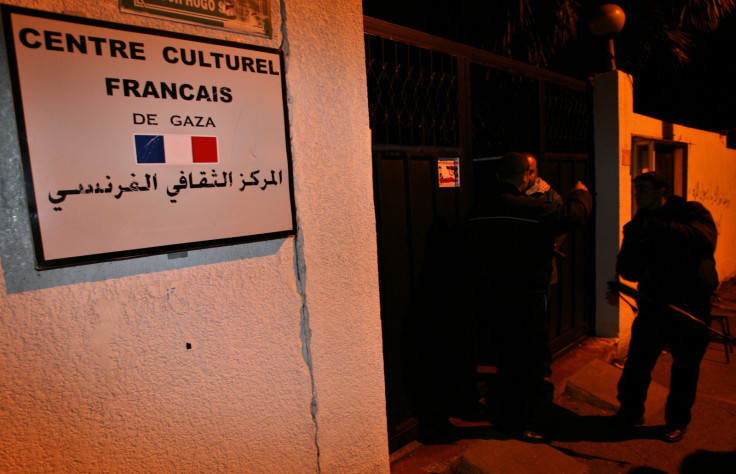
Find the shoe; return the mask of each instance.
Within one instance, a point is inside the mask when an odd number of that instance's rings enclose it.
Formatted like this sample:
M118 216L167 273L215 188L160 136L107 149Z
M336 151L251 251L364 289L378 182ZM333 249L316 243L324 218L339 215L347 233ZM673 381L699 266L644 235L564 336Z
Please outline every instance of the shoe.
M544 437L533 430L529 429L524 431L519 435L519 439L526 442L530 443L539 444L545 442Z
M686 433L686 428L680 429L675 429L668 431L662 435L662 440L666 442L673 443L681 441Z

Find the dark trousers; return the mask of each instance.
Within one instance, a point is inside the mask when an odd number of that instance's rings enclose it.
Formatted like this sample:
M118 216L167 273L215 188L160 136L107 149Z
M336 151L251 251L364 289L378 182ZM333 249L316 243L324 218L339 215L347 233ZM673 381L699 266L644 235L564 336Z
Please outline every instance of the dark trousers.
M633 325L630 345L627 359L618 385L619 415L632 420L640 418L644 413L644 405L651 380L651 373L661 352L668 347L673 359L670 382L670 389L665 408L665 416L667 427L671 429L685 429L691 420L691 408L695 401L701 361L705 353L709 340L708 328L678 315L664 314L648 308L642 308Z
M549 334L547 322L546 291L522 292L496 292L487 299L486 315L492 319L492 332L491 339L497 354L497 381L498 381L496 426L502 431L519 432L530 428L535 409L540 403L545 372L545 362L549 353Z

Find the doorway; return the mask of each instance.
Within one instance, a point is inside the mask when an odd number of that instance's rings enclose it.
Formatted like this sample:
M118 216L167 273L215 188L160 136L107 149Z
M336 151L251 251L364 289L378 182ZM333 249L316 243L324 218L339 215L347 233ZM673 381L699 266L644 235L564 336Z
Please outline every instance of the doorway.
M655 171L663 175L671 185L670 193L682 197L686 197L687 144L685 143L639 137L634 137L632 141L632 152L631 175L632 180L642 173ZM634 189L632 185L632 216L636 214L636 202L633 195Z

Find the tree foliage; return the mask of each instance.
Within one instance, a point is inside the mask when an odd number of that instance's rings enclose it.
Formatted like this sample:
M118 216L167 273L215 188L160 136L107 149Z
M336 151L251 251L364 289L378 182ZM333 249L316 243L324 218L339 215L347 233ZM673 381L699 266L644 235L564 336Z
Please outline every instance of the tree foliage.
M643 69L653 61L668 63L670 67L677 68L690 62L699 40L717 30L722 21L736 9L736 0L619 0L612 2L596 0L405 0L401 2L390 2L386 0L364 0L364 12L369 15L477 47L540 67L546 67L555 62L556 55L570 54L572 44L596 42L589 30L587 21L599 6L605 3L614 3L622 7L626 15L626 25L616 39L617 55L630 70Z
M632 75L637 86L635 90L635 105L640 111L667 120L715 130L736 128L736 119L715 116L702 109L701 102L719 100L732 108L736 106L736 93L731 92L733 79L721 79L723 90L701 86L704 75L717 76L722 72L736 74L736 67L711 52L730 53L736 43L736 13L736 0L615 0L611 2L595 0L425 0L364 0L364 14L493 52L500 55L582 79L587 79L608 70L610 63L606 40L594 37L588 25L589 17L604 3L615 3L624 10L626 17L625 27L614 39L617 68ZM694 114L701 114L700 119L693 119ZM718 92L724 97L714 97Z

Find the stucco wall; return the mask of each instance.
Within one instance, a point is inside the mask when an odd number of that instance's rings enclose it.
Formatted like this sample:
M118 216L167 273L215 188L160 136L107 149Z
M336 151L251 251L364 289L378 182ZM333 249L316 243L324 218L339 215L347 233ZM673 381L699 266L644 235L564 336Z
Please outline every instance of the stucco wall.
M595 112L596 219L596 276L597 280L596 305L596 333L603 337L619 337L619 355L624 356L627 350L633 313L629 307L606 294L605 283L615 277L615 259L622 239L623 225L631 219L631 180L632 138L636 136L654 139L675 141L687 144L687 199L699 201L706 206L713 216L719 231L719 240L715 256L720 279L724 281L736 276L736 188L732 184L736 178L736 150L726 148L726 137L719 134L666 123L661 120L633 113L634 84L630 76L620 70L596 77L594 90Z
M389 472L369 134L360 0L317 2L303 0L273 2L274 37L269 39L120 13L117 0L34 1L5 1L14 5L284 49L298 230L297 237L191 252L176 260L160 256L40 272L34 270L11 101L6 89L0 100L4 133L2 187L2 276L0 302L0 471L174 472Z

